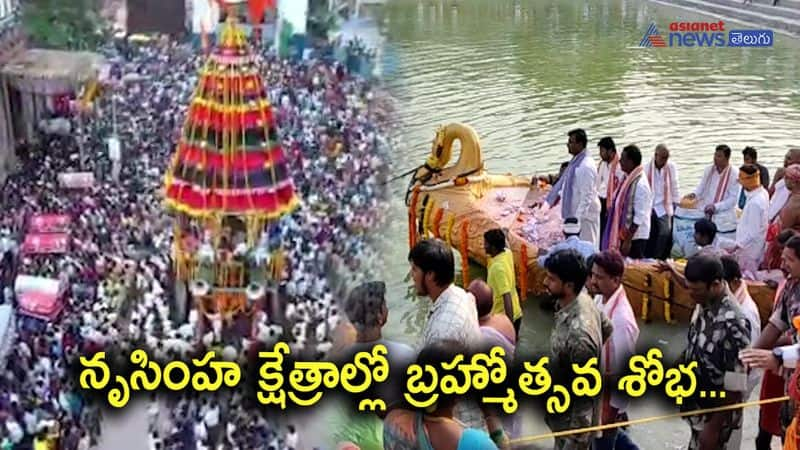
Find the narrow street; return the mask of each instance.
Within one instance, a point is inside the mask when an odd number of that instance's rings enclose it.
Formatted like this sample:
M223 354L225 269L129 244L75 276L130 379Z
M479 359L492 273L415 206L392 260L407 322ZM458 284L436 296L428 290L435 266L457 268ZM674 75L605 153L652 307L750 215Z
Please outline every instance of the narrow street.
M150 450L148 439L147 420L147 401L145 397L132 402L121 411L112 413L108 411L104 412L102 433L99 444L94 448L98 450Z

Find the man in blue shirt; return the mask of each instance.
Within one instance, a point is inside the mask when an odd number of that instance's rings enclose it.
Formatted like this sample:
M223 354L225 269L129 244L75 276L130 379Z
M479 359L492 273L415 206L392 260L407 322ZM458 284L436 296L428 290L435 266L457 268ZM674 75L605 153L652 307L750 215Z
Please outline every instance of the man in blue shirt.
M563 230L565 240L554 245L549 249L540 249L539 254L538 263L540 267L544 267L544 263L547 257L561 250L568 249L574 249L585 259L595 253L595 248L591 242L581 240L579 237L580 231L580 225L577 218L568 218L564 221Z

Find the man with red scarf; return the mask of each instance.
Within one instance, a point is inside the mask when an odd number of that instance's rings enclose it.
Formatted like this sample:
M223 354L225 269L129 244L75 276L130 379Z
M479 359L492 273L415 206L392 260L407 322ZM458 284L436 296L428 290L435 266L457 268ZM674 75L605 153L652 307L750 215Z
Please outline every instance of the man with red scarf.
M736 201L740 188L738 181L738 173L730 167L731 148L726 145L720 145L715 148L714 164L705 169L702 179L695 190L687 196L687 200L695 202L697 209L702 209L707 216L713 216L726 211L732 211L736 205Z
M601 206L600 217L600 233L604 235L607 224L608 212L614 199L614 194L617 188L625 178L625 174L622 169L619 163L619 155L616 149L615 143L611 137L604 137L597 143L601 160L598 166L598 194Z
M675 206L680 199L679 193L677 169L673 162L669 161L670 153L666 145L660 144L655 147L654 158L644 167L653 195L653 203L651 217L651 229L645 256L649 258L660 259L668 259L672 245L672 222Z
M609 212L608 225L603 237L601 249L619 249L623 255L636 259L643 258L650 231L650 226L652 202L652 193L647 180L643 175L642 156L638 146L630 145L623 149L620 164L627 177L617 190Z

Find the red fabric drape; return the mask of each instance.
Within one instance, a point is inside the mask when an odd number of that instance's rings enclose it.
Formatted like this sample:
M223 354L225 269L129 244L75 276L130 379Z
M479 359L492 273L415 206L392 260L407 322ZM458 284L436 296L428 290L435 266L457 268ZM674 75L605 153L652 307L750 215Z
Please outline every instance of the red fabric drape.
M249 10L251 23L255 25L260 24L263 20L264 15L267 10L275 9L276 0L248 0L248 8Z

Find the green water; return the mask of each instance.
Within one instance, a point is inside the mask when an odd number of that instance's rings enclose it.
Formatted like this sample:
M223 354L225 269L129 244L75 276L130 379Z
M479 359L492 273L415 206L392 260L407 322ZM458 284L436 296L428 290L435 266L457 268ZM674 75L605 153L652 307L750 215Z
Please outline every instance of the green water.
M721 19L642 1L598 0L458 0L390 1L379 15L393 64L387 84L396 98L397 120L393 172L400 173L425 161L436 126L453 121L470 123L480 135L489 172L529 175L554 171L568 157L564 143L568 129L581 127L587 130L592 151L600 137L611 135L620 146L636 142L648 160L656 143L667 143L677 167L682 194L694 188L716 145L726 143L734 149L733 165L741 164L741 149L750 144L759 150L759 161L774 171L790 146L800 146L800 83L797 78L800 43L777 33L775 48L751 49L725 48L681 48L646 49L636 48L650 22L655 22L663 35L671 21L715 21ZM408 297L407 227L403 197L407 180L393 183L394 205L388 227L381 234L385 246L385 279L389 287L390 315L385 335L414 344L426 318L427 300ZM687 426L678 420L663 424L638 427L632 431L643 448L682 448L688 443ZM530 302L526 306L520 348L533 353L546 349L553 315ZM684 327L642 323L641 346L658 345L673 353L686 344ZM744 444L750 448L755 420L750 410ZM631 410L635 418L657 412L647 403ZM525 432L542 431L543 425L532 419ZM725 29L741 28L728 21Z
M750 144L759 150L759 161L772 169L780 165L787 148L800 145L796 132L800 123L800 84L796 77L800 43L778 34L775 47L762 49L706 48L645 49L636 47L651 21L665 31L670 21L720 20L642 1L594 0L481 1L395 1L386 5L382 15L388 47L399 63L387 83L395 96L398 119L393 165L397 174L425 161L436 125L457 121L471 124L479 133L489 172L529 175L554 171L567 158L566 131L579 126L587 130L592 151L601 136L612 136L619 147L636 142L648 160L656 143L666 143L678 168L680 190L685 193L694 188L716 145L726 143L734 149L732 164L741 164L741 149ZM412 343L424 322L425 303L409 299L406 294L407 219L403 199L406 180L393 183L394 214L385 233L387 273L392 305L388 334ZM523 329L522 346L538 347L549 334L547 314L534 309L525 316L535 322Z

